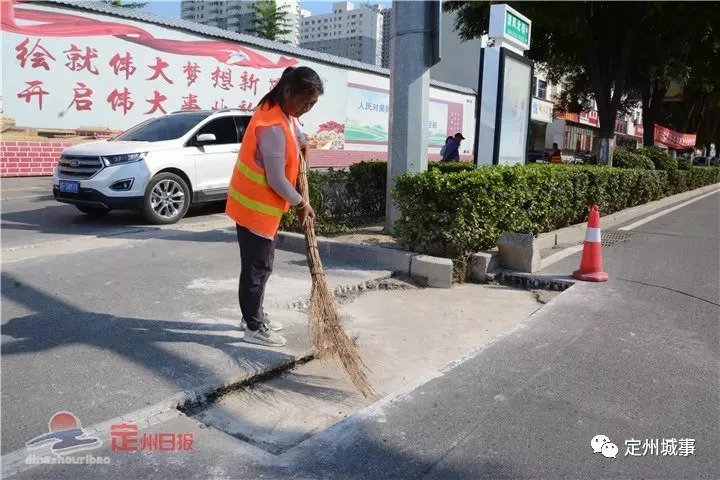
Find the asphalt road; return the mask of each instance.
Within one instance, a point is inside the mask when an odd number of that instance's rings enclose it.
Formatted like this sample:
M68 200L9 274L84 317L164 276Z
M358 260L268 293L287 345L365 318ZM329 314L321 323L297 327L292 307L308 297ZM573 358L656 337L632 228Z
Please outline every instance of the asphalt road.
M148 224L138 213L127 211L114 211L103 217L91 217L80 212L74 206L60 203L48 197L41 184L3 190L2 212L0 216L3 249L25 247L42 243L64 241L82 237L115 235L137 231L141 229L158 229L165 228ZM206 222L210 216L224 213L224 204L216 202L191 208L187 216L174 227L181 227ZM52 189L48 193L52 197Z

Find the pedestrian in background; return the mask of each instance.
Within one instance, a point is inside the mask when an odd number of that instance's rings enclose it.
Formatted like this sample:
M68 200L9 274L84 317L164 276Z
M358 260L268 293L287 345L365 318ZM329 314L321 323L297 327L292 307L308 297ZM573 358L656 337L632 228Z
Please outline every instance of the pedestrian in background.
M550 162L553 164L563 164L561 152L559 148L557 143L553 143L553 149L550 158Z
M307 67L289 67L283 73L275 87L261 99L246 129L228 192L226 214L235 221L241 259L241 267L238 295L245 330L244 341L269 346L284 346L287 340L276 332L282 329L282 324L267 317L263 308L265 288L273 267L276 236L283 214L294 205L300 224L305 227L308 219L314 217L313 209L302 197L295 187L300 167L299 155L303 147L301 134L297 119L311 110L324 90L322 81L315 71Z
M462 140L465 140L465 137L460 133L456 133L454 137L445 145L445 151L442 157L442 161L460 161L459 150Z
M453 140L453 137L452 136L448 136L446 139L445 143L442 147L440 151L441 158L445 158L444 157L447 147L448 143Z

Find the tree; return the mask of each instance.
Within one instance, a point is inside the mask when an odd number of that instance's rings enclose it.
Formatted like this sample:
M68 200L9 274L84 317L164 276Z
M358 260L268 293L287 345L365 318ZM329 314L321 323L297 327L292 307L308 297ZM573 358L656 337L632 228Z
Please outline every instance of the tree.
M255 12L254 25L248 32L258 37L273 41L277 41L283 43L290 43L287 39L281 38L293 31L289 28L287 17L288 13L284 7L278 7L275 0L259 0L251 5L251 9Z
M669 106L663 100L671 83L686 84L686 95L695 93L692 106L688 107L686 125L695 118L697 128L683 131L696 131L709 138L717 138L719 108L720 46L720 11L715 4L699 2L512 2L512 6L533 20L533 29L529 57L546 65L551 82L562 82L564 88L559 103L560 108L575 112L588 108L592 100L596 102L600 121L601 146L610 146L617 112L623 113L633 104L641 101L643 105L644 145L654 145L655 122L664 116L663 109L679 110L677 106ZM445 10L458 12L456 27L464 38L474 38L486 33L491 2L456 2L447 2ZM611 150L600 148L598 163L611 165Z
M720 52L720 40L716 31L720 22L720 15L717 8L710 8L709 4L690 2L659 2L654 6L652 19L647 25L642 42L633 53L632 68L629 73L628 90L635 91L641 99L643 108L644 146L654 145L654 126L663 116L663 111L671 107L664 100L671 84L687 86L689 92L698 91L687 82L710 84L717 80L719 72L717 59ZM685 132L688 126L684 126L681 130Z
M139 9L144 8L147 4L147 2L134 2L124 3L120 0L103 0L103 3L106 3L116 7L121 7L133 9Z
M682 101L665 102L658 118L667 126L679 131L697 133L697 146L708 146L711 142L720 145L720 9L703 8L704 4L693 4L700 8L689 13L696 16L690 30L694 33L688 40L681 78L682 92Z
M586 106L591 99L596 103L600 122L598 164L611 165L616 113L627 105L626 85L632 54L637 47L655 7L654 2L508 2L511 6L533 20L531 46L528 57L544 65L551 83L562 83L566 88L565 103L559 106L573 110ZM464 39L476 38L486 33L489 19L489 7L493 2L452 1L445 4L445 10L457 12L456 28Z

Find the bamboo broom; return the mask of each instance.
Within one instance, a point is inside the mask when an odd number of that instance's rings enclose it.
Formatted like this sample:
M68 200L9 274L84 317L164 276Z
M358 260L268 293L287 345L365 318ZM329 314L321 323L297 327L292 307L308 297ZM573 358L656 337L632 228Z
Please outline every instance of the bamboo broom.
M356 348L343 329L334 301L333 295L327 283L319 253L314 223L314 219L309 219L304 229L306 243L306 256L312 278L312 288L309 301L309 325L318 358L322 358L339 360L352 383L363 396L368 397L376 395L368 377L368 368L362 360ZM304 154L301 153L298 189L305 201L309 203L308 167Z

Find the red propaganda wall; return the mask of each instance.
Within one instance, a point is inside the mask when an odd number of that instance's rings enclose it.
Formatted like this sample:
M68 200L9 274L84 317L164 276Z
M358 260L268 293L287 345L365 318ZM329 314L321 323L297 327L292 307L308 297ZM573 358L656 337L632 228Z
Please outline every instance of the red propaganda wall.
M61 153L64 148L74 145L75 142L59 141L0 141L0 177L34 176L51 175Z
M314 109L302 118L303 130L308 138L311 165L342 167L361 160L383 159L387 156L390 113L390 76L340 59L324 58L279 44L272 47L229 32L218 38L198 32L192 23L172 28L159 21L136 19L123 10L89 5L85 7L28 1L0 0L0 30L2 34L2 101L0 107L0 142L3 142L2 176L48 174L65 144L110 137L148 119L179 110L214 110L229 107L251 113L265 93L275 85L287 66L300 65L316 69L326 88ZM431 84L428 121L429 157L437 156L446 137L461 131L467 139L460 154L471 155L475 122L475 93L459 87Z

